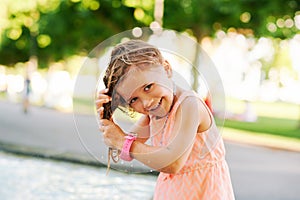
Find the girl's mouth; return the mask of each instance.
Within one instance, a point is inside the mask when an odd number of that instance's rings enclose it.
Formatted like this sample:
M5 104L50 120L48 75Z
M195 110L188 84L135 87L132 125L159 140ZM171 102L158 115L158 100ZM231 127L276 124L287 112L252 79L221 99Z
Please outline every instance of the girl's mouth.
M150 112L154 112L160 107L162 102L162 98L161 98L158 104L153 108L148 111Z

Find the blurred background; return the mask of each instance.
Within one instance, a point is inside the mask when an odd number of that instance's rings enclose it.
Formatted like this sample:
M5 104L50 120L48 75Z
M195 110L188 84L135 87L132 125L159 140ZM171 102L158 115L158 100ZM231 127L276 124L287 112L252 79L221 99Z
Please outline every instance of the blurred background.
M226 97L226 111L223 135L226 141L260 145L275 148L294 151L300 151L300 0L294 0L170 0L36 0L1 0L0 5L0 103L2 105L0 125L7 128L2 130L1 143L6 144L7 138L14 125L7 122L8 116L12 111L3 109L12 106L16 107L15 113L21 114L20 120L31 114L32 109L45 108L67 114L73 113L73 91L78 73L90 51L97 45L108 38L118 33L132 29L138 34L141 27L148 27L154 30L160 27L173 30L198 42L213 61L222 79ZM82 103L79 112L85 113L85 102L78 102ZM197 89L199 83L193 81L192 86ZM33 127L31 123L36 123L32 121L26 125ZM192 77L196 74L191 71Z
M300 48L300 2L295 0L257 1L253 0L245 1L230 1L218 0L209 2L188 0L160 1L117 0L109 1L85 0L17 0L13 1L1 0L0 47L0 98L15 102L21 102L25 97L33 105L44 106L70 112L72 111L72 93L76 76L86 57L93 48L104 40L115 34L138 27L161 27L175 30L196 40L209 55L217 67L223 82L228 102L227 108L228 118L245 121L257 121L264 120L266 127L270 118L289 118L287 126L300 127L300 84L299 80L300 68L300 60L299 56ZM299 138L299 134L291 132L287 136ZM232 127L239 126L234 123L227 124ZM265 118L258 117L266 114Z

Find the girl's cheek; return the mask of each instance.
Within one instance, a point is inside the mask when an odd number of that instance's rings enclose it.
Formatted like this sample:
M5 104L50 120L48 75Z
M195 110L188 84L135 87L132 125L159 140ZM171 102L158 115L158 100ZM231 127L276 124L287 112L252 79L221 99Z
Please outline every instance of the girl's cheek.
M143 109L140 105L134 109L136 112L140 112L144 110Z
M134 110L135 111L139 113L144 113L144 110L142 106L140 105L137 106L133 108Z

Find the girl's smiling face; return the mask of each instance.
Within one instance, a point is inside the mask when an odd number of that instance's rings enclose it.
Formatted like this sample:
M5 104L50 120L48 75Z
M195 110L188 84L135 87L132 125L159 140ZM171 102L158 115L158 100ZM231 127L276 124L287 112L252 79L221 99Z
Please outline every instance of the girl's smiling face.
M116 88L116 92L122 96L125 100L127 104L131 107L137 112L148 115L151 115L159 117L163 117L168 114L171 108L173 101L173 83L171 77L171 69L169 65L165 66L142 66L144 67L131 66L129 70L123 78L119 82Z

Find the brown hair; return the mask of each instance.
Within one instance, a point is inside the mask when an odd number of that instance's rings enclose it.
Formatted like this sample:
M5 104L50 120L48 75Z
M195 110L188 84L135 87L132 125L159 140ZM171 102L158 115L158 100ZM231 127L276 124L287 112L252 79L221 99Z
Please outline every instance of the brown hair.
M121 78L128 70L130 66L136 66L136 67L148 65L163 64L164 60L162 56L160 51L155 47L143 41L139 40L130 40L120 44L116 46L113 50L111 54L111 59L105 73L103 80L105 85L108 90L107 94L112 97L114 89L118 82ZM114 95L114 101L110 101L109 103L104 104L104 119L110 119L112 115L116 108L120 105L125 104L124 99L119 95Z

